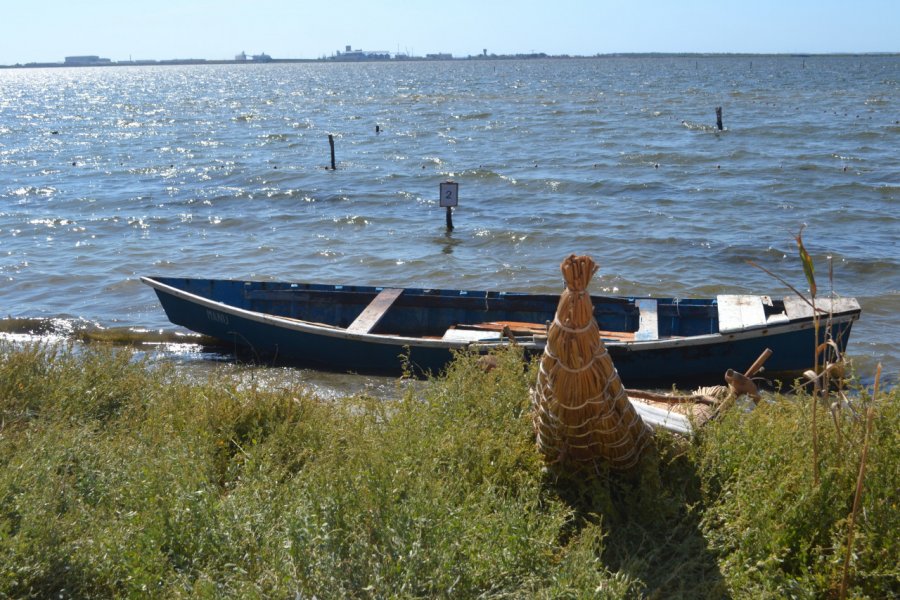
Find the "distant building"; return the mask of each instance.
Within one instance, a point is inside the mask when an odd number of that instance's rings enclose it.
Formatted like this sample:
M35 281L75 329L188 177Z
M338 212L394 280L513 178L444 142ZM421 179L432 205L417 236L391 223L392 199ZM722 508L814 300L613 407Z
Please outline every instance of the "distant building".
M246 62L251 59L254 62L270 62L273 60L271 56L265 53L249 56L243 51L241 53L235 56L234 60L237 62Z
M107 58L103 58L93 55L89 55L87 56L66 56L64 64L67 66L86 66L107 65L111 64L111 59Z
M333 60L342 61L361 61L384 60L390 60L390 53L386 51L366 51L358 49L353 50L351 46L347 45L344 52L338 51L335 56L332 57Z

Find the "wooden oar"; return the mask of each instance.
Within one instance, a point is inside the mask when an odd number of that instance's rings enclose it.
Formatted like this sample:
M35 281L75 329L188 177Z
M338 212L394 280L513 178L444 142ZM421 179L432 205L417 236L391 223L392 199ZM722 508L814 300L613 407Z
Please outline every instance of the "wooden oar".
M773 353L772 349L766 348L760 356L756 360L751 366L743 375L749 378L754 376L758 371L762 369L763 365Z

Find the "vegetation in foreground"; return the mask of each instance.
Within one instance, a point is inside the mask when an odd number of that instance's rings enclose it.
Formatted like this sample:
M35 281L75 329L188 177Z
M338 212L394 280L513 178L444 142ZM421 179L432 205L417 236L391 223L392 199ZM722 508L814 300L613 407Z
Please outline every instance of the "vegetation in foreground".
M23 349L0 348L0 597L208 597L341 598L345 597L736 598L837 596L840 585L863 444L866 407L876 407L849 568L849 596L879 598L900 594L900 517L897 475L900 471L900 393L896 388L873 399L862 389L851 403L819 419L817 485L812 477L809 399L777 396L751 412L733 409L690 442L661 435L635 474L567 477L544 469L532 441L528 387L535 379L514 350L498 355L498 368L485 373L471 356L460 356L447 373L421 387L398 388L400 399L349 398L339 403L320 401L295 385L266 390L229 378L193 383L167 367L136 360L130 352L95 349L79 352L35 346Z

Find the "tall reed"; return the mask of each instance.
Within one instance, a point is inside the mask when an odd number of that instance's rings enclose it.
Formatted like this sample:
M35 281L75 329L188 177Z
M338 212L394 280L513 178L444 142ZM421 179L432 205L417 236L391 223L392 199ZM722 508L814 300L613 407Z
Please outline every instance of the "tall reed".
M849 580L849 572L850 560L853 549L856 522L860 506L862 496L870 442L875 411L874 405L870 405L867 410L863 447L853 504L849 519L847 539L847 547L843 564L843 570L839 594L840 600L845 599ZM880 362L876 371L873 393L873 400L878 397L878 388L881 372Z

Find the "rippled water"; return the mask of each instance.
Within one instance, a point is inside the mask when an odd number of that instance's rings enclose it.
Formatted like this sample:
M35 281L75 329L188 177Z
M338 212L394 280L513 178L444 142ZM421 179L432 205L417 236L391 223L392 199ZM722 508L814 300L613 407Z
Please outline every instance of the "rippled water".
M536 291L560 290L559 262L569 253L590 253L602 268L591 290L627 295L706 296L724 292L787 294L786 286L745 262L750 259L805 289L793 236L805 222L804 240L817 262L820 291L830 289L827 257L832 257L834 288L839 294L859 297L864 313L852 336L850 350L868 373L879 360L893 379L900 370L900 247L900 57L673 57L540 61L468 61L384 64L310 64L0 70L0 314L10 317L80 319L107 327L171 329L151 290L137 280L148 274ZM445 233L443 210L437 206L439 182L452 178L461 185L454 232ZM335 135L337 171L329 170L328 134ZM715 106L723 106L725 131L715 129Z

